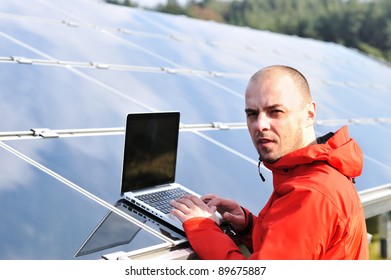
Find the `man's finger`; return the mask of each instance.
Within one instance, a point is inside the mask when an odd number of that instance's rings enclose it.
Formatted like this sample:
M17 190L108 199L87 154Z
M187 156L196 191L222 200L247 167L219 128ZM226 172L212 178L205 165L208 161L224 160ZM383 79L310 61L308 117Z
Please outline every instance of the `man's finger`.
M211 200L217 198L218 196L214 194L206 194L208 195L201 196L201 200L205 202L206 203Z

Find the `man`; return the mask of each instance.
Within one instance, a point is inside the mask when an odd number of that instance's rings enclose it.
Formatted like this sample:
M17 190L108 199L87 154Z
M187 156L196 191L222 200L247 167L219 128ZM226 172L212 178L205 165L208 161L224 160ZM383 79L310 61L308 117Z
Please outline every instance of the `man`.
M254 74L248 84L245 95L245 108L248 130L259 155L260 160L273 173L273 191L269 200L257 217L231 199L223 199L215 195L207 195L203 197L186 196L172 202L172 213L181 220L191 246L201 259L246 259L233 240L220 229L215 210L228 222L251 252L250 259L368 259L368 249L366 229L363 209L353 183L355 177L361 175L363 156L358 144L348 136L347 126L335 132L316 139L314 125L316 106L312 99L307 81L301 73L291 67L275 65L265 68Z

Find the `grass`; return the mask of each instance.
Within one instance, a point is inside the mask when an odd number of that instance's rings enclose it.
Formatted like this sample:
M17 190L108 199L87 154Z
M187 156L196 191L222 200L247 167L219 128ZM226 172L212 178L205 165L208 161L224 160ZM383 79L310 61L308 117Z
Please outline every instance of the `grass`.
M381 257L380 246L380 240L378 232L378 219L377 217L373 217L366 220L367 230L369 233L373 234L371 243L369 245L369 258L372 260L391 260L391 258L383 258ZM388 250L391 250L391 248L388 248Z
M374 234L371 242L369 245L369 256L370 260L391 260L391 258L383 258L381 257L380 248L380 242L378 234ZM388 250L391 250L391 248L388 248Z

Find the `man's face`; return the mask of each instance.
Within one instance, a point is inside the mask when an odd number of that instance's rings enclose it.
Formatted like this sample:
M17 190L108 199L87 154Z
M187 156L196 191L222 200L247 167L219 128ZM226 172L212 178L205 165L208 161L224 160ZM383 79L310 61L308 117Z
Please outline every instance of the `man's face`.
M308 113L306 104L303 104L303 99L292 79L289 76L275 75L268 73L254 81L250 81L246 90L246 94L245 103L248 129L253 142L262 160L268 163L273 163L286 154L308 145L305 138L304 129L307 123Z

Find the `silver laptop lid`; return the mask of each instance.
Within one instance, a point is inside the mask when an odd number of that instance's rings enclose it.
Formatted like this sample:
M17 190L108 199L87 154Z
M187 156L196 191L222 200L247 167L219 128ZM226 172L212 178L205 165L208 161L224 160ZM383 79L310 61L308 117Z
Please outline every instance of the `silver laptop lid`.
M175 176L177 155L179 124L180 115L179 112L155 112L153 113L140 113L128 114L126 124L122 176L121 193L132 192L142 189L175 182Z

